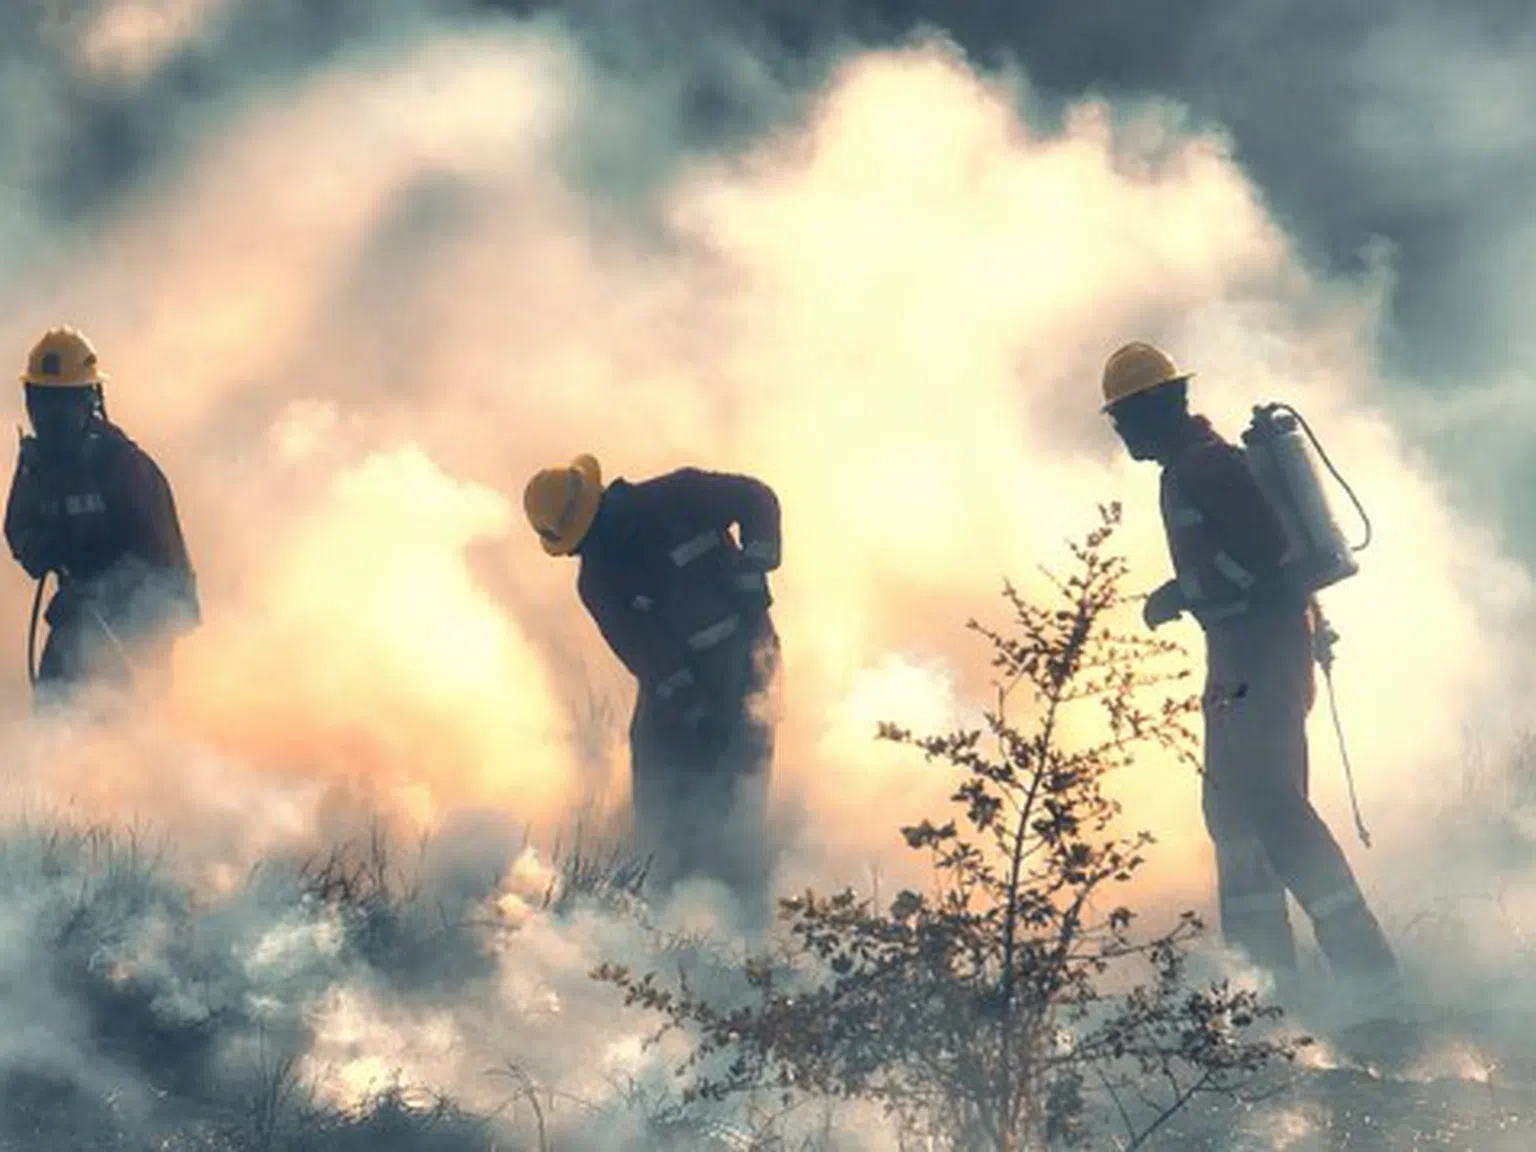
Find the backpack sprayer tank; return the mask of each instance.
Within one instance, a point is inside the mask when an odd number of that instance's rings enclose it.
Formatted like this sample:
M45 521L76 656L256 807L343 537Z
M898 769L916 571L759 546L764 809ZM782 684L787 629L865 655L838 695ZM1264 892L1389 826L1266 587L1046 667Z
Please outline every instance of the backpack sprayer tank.
M1291 572L1306 591L1315 592L1355 575L1360 568L1355 554L1369 546L1372 534L1370 520L1358 498L1335 467L1300 413L1282 402L1254 407L1250 425L1243 433L1244 457L1253 476L1279 516L1288 543L1280 567ZM1314 657L1323 672L1358 836L1367 848L1372 841L1362 819L1333 686L1333 646L1339 637L1314 603L1313 639ZM1332 513L1313 456L1312 450L1349 497L1361 519L1366 534L1358 545L1350 546Z
M1284 529L1288 545L1281 563L1307 591L1317 591L1355 575L1360 569L1354 552L1369 544L1370 524L1354 495L1326 457L1301 415L1284 403L1255 406L1250 426L1242 433L1247 465L1278 515ZM1357 548L1350 545L1333 515L1314 458L1313 448L1350 496L1366 525L1366 539Z

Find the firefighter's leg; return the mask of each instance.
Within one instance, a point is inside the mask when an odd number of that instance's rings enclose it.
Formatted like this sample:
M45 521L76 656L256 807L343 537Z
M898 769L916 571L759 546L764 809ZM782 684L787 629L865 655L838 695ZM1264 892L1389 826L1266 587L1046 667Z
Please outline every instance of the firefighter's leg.
M1225 941L1246 953L1253 962L1282 977L1292 974L1296 965L1294 937L1288 915L1285 889L1270 860L1253 811L1240 798L1241 781L1255 768L1231 722L1229 693L1219 686L1206 694L1205 706L1205 771L1202 790L1202 804L1206 825L1215 849L1221 927Z
M69 621L58 626L49 628L38 662L37 679L33 694L33 708L40 713L51 712L66 706L73 700L75 692L83 679L79 629Z
M652 859L652 876L661 885L668 883L677 870L676 791L671 742L656 708L643 690L637 699L629 730L631 769L632 808L639 845Z
M774 736L772 722L753 711L749 701L740 714L725 753L714 776L719 807L713 817L712 871L736 893L750 919L760 923L767 915L767 889L773 861L767 818L768 792Z
M1254 771L1242 792L1244 806L1251 812L1271 864L1311 919L1315 937L1331 968L1342 976L1395 980L1396 964L1385 934L1368 906L1340 846L1308 798L1306 790L1307 760L1305 695L1273 690L1250 693L1233 708L1233 722L1245 745L1253 749Z
M716 757L678 724L667 709L653 704L648 693L642 692L631 727L632 773L637 828L653 860L652 874L661 890L689 876L715 874L717 844L730 809L731 781L717 770Z
M747 694L736 705L737 729L729 746L730 754L726 767L734 779L735 802L733 806L738 822L744 830L762 836L766 824L768 797L777 730L782 711L778 637L769 628L754 652L754 669Z
M743 677L739 672L736 694L719 705L728 723L719 746L699 751L696 774L690 777L701 870L731 887L744 902L761 903L771 865L767 831L767 796L777 711L778 641L766 620L750 651L732 654L750 662Z

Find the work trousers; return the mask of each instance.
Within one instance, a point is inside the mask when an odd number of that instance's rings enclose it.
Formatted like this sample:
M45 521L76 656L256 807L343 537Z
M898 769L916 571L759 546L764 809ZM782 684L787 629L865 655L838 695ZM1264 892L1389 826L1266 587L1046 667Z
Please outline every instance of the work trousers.
M1308 798L1308 754L1305 723L1313 698L1311 635L1304 609L1245 615L1207 628L1208 673L1203 701L1205 735L1204 818L1215 848L1223 936L1257 963L1281 975L1293 971L1297 959L1285 896L1288 890L1310 918L1317 943L1335 973L1376 985L1395 981L1396 964L1390 947L1339 845Z
M714 707L723 724L714 747L705 745L683 725L676 709L663 702L648 685L640 685L630 729L633 806L638 832L653 856L653 876L663 888L690 875L709 876L731 887L741 898L761 898L771 860L765 824L769 781L774 748L776 695L780 663L778 638L766 620L755 635L741 640L747 647L745 675L735 685L721 685Z
M83 689L92 686L141 691L160 688L169 680L171 643L168 638L149 638L134 633L124 621L99 619L84 607L63 617L55 614L39 657L33 699L34 708L45 712L74 703Z

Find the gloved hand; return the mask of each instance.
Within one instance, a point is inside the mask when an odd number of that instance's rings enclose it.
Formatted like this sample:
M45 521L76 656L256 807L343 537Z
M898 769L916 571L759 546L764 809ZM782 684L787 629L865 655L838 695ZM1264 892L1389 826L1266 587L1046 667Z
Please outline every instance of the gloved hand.
M1311 634L1313 659L1326 672L1331 671L1335 646L1341 637L1324 616L1319 615L1314 618Z
M1143 608L1143 619L1148 628L1153 630L1178 618L1189 607L1183 591L1175 580L1170 580L1149 594Z

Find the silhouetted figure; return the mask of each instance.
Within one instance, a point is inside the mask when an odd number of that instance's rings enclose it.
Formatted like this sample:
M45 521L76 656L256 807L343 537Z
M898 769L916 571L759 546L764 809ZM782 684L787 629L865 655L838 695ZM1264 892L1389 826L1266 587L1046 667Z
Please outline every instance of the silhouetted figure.
M6 508L5 534L13 555L31 577L40 581L53 572L59 583L44 615L50 631L37 668L36 688L39 699L68 699L75 688L87 682L131 683L166 674L173 639L200 621L196 585L169 483L153 460L105 416L102 374L91 342L74 329L60 328L46 332L31 351L22 380L33 435L24 437Z
M616 479L604 487L596 459L583 455L568 467L542 470L527 484L524 507L548 554L579 556L578 595L614 653L637 679L637 696L630 732L634 810L639 829L658 852L658 873L663 882L696 873L715 876L745 894L760 893L767 865L763 822L775 734L767 703L779 666L779 641L771 621L767 573L779 567L781 546L779 502L770 487L751 477L685 468L637 483Z
M1206 639L1207 675L1202 703L1205 721L1203 803L1206 824L1215 848L1223 935L1259 964L1286 976L1297 962L1285 897L1289 889L1311 919L1315 937L1335 973L1358 981L1363 993L1396 996L1397 970L1392 951L1335 838L1308 799L1308 752L1304 723L1315 698L1312 597L1280 568L1287 544L1282 524L1238 450L1188 407L1188 379L1163 352L1146 344L1132 343L1110 356L1103 375L1105 409L1132 457L1161 465L1161 511L1176 576L1149 595L1143 617L1153 629L1189 611L1202 627Z

